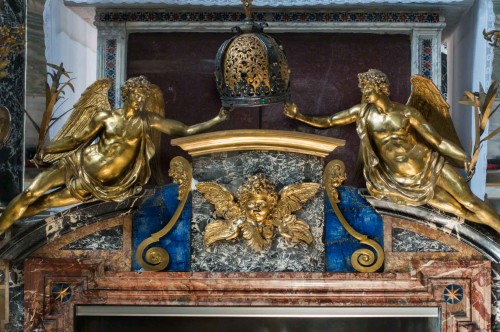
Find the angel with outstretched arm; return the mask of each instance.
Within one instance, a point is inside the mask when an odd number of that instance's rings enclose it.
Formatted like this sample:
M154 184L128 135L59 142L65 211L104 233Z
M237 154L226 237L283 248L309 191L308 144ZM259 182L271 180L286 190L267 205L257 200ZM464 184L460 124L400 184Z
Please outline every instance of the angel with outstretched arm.
M449 115L449 106L431 81L421 76L412 77L413 91L407 105L394 102L389 99L389 83L386 75L380 71L372 69L365 73L358 74L359 84L364 102L328 117L315 117L301 114L294 104L288 104L285 109L285 115L313 126L321 128L356 123L356 129L360 139L360 147L364 165L363 171L368 191L373 196L379 199L385 198L399 204L416 206L426 204L464 219L487 225L500 232L500 216L490 207L473 194L463 179L453 166L465 167L468 171L470 160L461 147ZM439 124L436 128L431 123Z
M151 170L149 162L159 147L160 132L175 136L182 136L196 134L228 119L228 110L222 109L218 115L212 119L196 125L188 126L180 122L164 118L164 105L163 96L159 88L142 76L128 79L120 90L124 107L112 109L108 100L108 92L111 86L110 79L101 79L88 87L74 106L75 110L51 143L41 150L35 158L36 163L50 166L37 176L29 187L11 201L0 218L0 235L19 218L32 216L50 208L71 205L91 200L120 201L140 192L151 176Z

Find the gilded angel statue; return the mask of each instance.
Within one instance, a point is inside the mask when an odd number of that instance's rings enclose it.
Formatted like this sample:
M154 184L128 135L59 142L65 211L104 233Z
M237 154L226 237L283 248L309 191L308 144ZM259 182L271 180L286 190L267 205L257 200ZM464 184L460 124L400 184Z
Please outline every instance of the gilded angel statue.
M92 200L120 201L142 190L142 186L148 182L151 172L149 161L154 155L159 143L159 132L175 136L182 136L195 134L228 119L228 110L222 108L217 116L205 122L191 126L164 117L164 104L163 95L158 86L152 84L143 76L127 79L121 89L123 107L113 110L108 102L108 92L111 86L110 79L100 79L87 88L74 106L73 113L52 141L36 157L38 163L50 164L48 168L38 175L27 189L12 200L0 218L0 235L18 219L35 215L49 208L71 205Z
M224 220L216 220L209 223L204 230L204 242L206 246L210 246L216 242L224 240L229 241L237 238L241 235L252 249L257 252L265 252L270 248L275 231L293 245L302 242L310 245L313 241L313 237L307 223L297 218L293 213L301 209L303 205L315 195L321 186L317 183L303 183L290 185L282 189L279 194L276 192L275 185L260 173L249 178L238 190L238 197L237 202L231 192L219 184L212 182L202 182L197 185L197 189L205 198L208 202L214 205L217 216Z
M363 99L362 103L328 117L317 117L301 114L293 103L285 107L285 115L315 127L324 128L355 123L361 142L360 148L364 164L364 172L367 188L371 195L379 199L386 198L398 204L417 206L426 204L464 219L487 225L500 232L500 216L490 207L473 194L464 180L452 165L464 167L469 172L470 159L461 147L455 132L449 113L449 106L431 80L419 75L412 77L413 91L406 105L391 101L389 97L389 82L386 75L378 70L371 69L367 72L358 74L359 84Z

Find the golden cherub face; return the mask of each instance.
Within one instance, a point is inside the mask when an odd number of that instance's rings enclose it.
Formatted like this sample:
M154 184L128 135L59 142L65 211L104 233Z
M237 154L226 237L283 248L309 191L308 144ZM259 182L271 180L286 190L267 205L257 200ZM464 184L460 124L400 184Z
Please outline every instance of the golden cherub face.
M250 193L248 199L244 205L245 210L247 218L254 221L261 222L265 220L269 215L274 205L270 203L268 199L268 195L255 193Z

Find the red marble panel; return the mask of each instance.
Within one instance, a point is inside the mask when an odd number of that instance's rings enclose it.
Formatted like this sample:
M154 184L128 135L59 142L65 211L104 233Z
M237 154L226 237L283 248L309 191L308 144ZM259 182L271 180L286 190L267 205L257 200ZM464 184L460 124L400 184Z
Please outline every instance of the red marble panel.
M73 331L75 306L87 304L98 305L151 305L214 306L423 306L441 307L443 332L475 330L491 331L491 307L490 303L491 273L490 261L456 261L450 262L428 261L413 261L410 273L252 273L166 273L104 272L103 263L64 259L28 259L25 263L25 331L31 331L38 328L43 331ZM458 304L447 304L443 298L443 288L452 283L459 285L464 289L464 299ZM62 283L71 287L72 295L66 302L57 301L52 293L53 285Z

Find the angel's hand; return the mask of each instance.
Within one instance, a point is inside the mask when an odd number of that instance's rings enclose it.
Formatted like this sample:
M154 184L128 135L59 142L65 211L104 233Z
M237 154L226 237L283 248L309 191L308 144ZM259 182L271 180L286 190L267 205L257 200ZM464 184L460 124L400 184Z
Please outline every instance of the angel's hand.
M294 103L286 103L284 109L284 115L293 119L296 119L299 113L297 105Z
M233 108L229 108L221 107L219 111L218 117L221 121L225 121L229 119L229 114L235 109Z
M464 169L466 170L467 174L467 176L466 181L468 182L471 180L475 173L475 166L473 166L472 167L471 162L468 158L464 163Z

